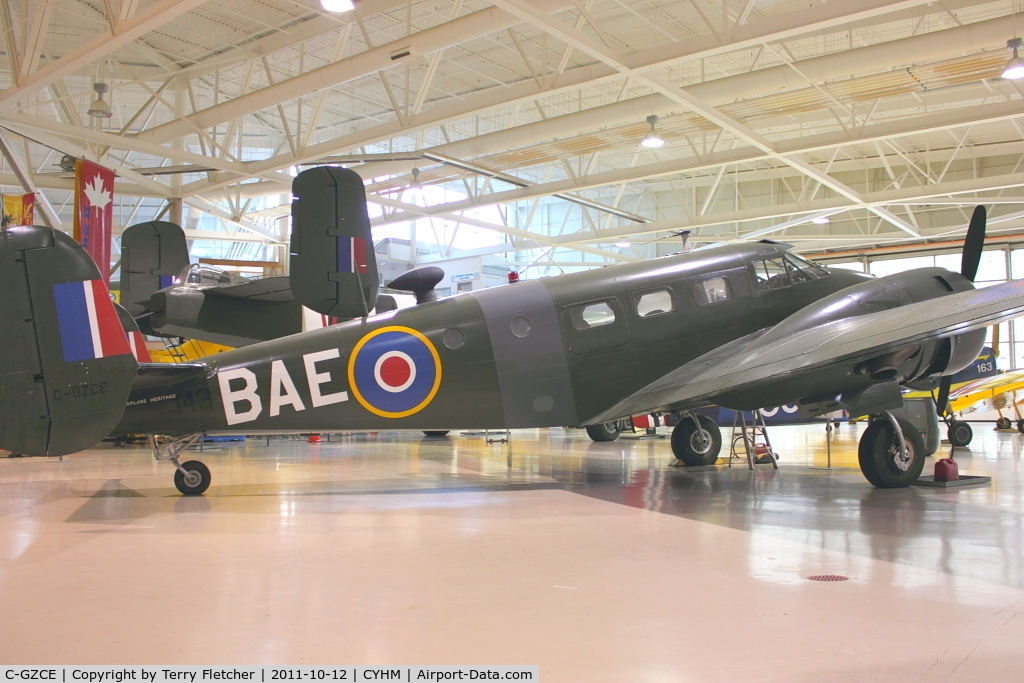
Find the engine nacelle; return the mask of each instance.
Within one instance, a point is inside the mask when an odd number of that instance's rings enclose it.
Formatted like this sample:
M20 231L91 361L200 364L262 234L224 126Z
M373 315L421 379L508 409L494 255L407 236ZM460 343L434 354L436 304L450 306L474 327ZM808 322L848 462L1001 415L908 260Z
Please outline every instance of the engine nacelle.
M796 312L778 324L762 338L763 344L834 321L877 312L973 289L973 283L958 273L941 268L932 267L912 270L866 281L843 289L819 300Z

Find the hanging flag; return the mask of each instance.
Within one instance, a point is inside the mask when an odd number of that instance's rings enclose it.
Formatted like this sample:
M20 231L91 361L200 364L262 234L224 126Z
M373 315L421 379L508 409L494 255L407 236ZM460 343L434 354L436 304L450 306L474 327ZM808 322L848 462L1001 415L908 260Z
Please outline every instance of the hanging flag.
M75 190L74 237L94 259L102 275L104 282L109 283L112 228L114 172L99 165L85 160L77 160L75 167Z
M34 220L34 192L21 195L2 195L2 228L17 226L25 226L32 225Z

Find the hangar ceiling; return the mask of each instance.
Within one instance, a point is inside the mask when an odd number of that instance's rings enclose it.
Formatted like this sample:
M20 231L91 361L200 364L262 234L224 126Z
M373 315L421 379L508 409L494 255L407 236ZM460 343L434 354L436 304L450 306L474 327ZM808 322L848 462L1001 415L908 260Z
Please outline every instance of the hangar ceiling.
M374 205L375 235L411 236L440 253L499 254L542 273L638 259L681 249L675 232L688 229L693 245L772 237L812 255L832 249L949 241L962 235L974 203L993 204L990 234L1024 233L1024 81L1003 80L1007 41L1024 32L1017 15L1020 1L829 0L361 0L351 12L327 12L314 0L10 0L1 4L0 123L13 163L5 159L0 180L8 193L28 184L42 189L68 230L71 178L56 165L62 154L91 158L117 170L118 227L172 212L179 197L195 220L185 222L190 238L276 246L286 241L290 178L304 164L338 163L361 172ZM112 118L87 116L95 81L109 84ZM664 146L653 150L640 145L653 114ZM420 200L408 190L415 181L425 186Z

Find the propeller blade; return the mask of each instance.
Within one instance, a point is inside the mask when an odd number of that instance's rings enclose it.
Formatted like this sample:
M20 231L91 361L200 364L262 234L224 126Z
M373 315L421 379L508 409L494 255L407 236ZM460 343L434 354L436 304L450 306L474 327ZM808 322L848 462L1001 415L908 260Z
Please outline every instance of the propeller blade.
M962 262L960 271L962 275L973 282L977 274L984 245L986 225L986 209L979 205L974 210L965 239L962 255Z
M944 416L949 412L948 409L949 397L952 380L952 375L948 375L941 378L938 397L936 404L937 410L940 416Z

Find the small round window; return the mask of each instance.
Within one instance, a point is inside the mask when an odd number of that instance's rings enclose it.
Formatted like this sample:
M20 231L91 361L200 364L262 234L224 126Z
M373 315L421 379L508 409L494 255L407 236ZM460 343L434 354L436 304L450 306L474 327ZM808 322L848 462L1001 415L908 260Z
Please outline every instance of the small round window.
M460 348L464 343L465 338L463 332L456 328L449 328L443 334L443 342L446 347L453 350Z
M511 321L511 330L514 335L521 338L525 337L531 332L531 324L529 320L522 316L518 316Z

